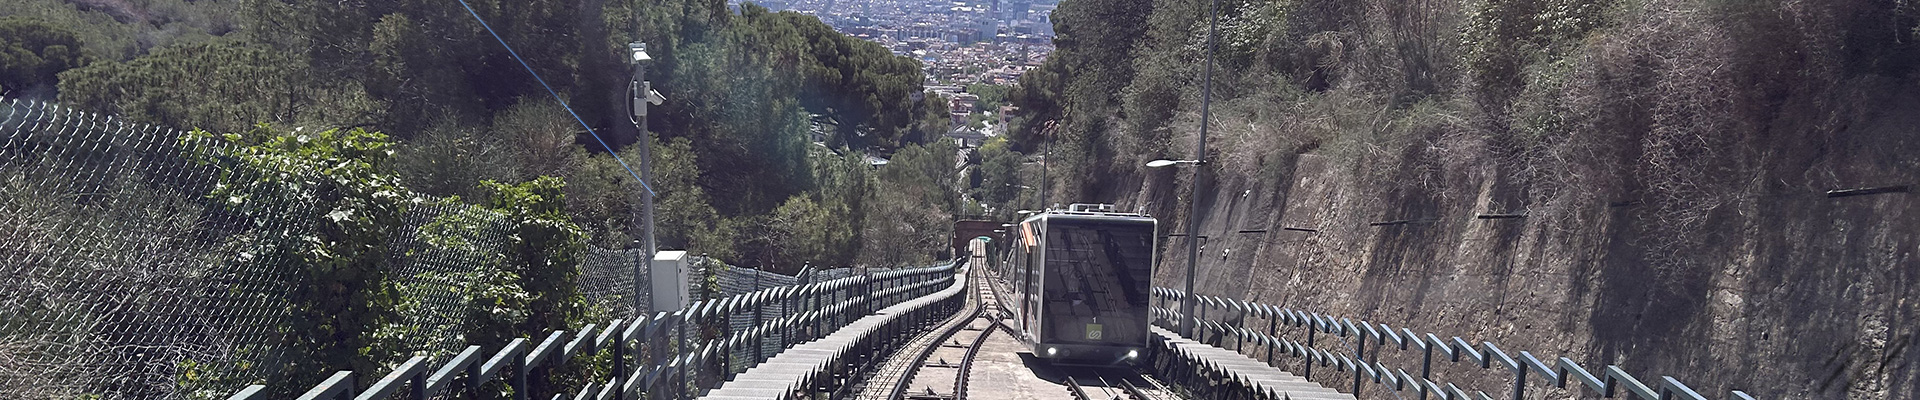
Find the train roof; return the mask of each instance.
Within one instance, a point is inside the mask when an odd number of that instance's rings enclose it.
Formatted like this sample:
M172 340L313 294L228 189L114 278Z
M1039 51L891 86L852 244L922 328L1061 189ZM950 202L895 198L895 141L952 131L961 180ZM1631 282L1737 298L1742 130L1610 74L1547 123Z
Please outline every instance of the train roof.
M1114 212L1112 206L1103 204L1099 205L1075 204L1070 208L1065 210L1055 209L1050 209L1044 212L1033 215L1023 220L1023 223L1049 219L1057 219L1073 221L1109 221L1132 222L1157 223L1157 219L1141 213L1132 213Z

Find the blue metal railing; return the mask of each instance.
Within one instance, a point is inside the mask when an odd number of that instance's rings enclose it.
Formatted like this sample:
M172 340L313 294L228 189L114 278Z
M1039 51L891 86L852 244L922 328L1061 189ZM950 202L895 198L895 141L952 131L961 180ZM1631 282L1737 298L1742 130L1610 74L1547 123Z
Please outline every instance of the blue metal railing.
M1524 399L1530 376L1536 376L1547 385L1577 392L1581 385L1610 399L1623 392L1643 400L1708 400L1704 396L1670 376L1662 376L1650 385L1627 373L1616 365L1606 365L1596 374L1565 356L1543 361L1525 350L1511 355L1493 342L1471 343L1457 336L1444 340L1432 333L1420 335L1405 327L1396 331L1387 325L1343 318L1217 296L1194 296L1197 301L1195 327L1217 334L1214 346L1219 346L1218 338L1235 337L1237 351L1244 351L1244 345L1249 343L1267 347L1266 361L1272 365L1275 349L1285 355L1306 358L1306 370L1302 373L1310 377L1313 366L1330 367L1353 374L1352 392L1357 395L1363 381L1371 381L1395 391L1416 390L1421 400L1431 395L1444 400L1492 400L1484 391L1473 391L1474 397L1447 380L1434 381L1432 365L1436 354L1453 363L1466 359L1483 370L1498 366L1512 372L1511 399ZM1179 310L1168 305L1183 300L1186 293L1176 289L1155 287L1152 293L1158 304L1151 309L1155 324L1177 333ZM1378 361L1377 352L1389 343L1401 351L1418 350L1422 359L1417 377L1402 368L1391 368ZM1345 338L1354 337L1357 348L1345 347L1344 351L1326 351L1315 347L1316 336L1323 333ZM1277 335L1278 326L1307 327L1306 338L1288 338ZM1206 319L1208 309L1219 311L1216 315L1236 313L1238 322ZM1265 319L1265 331L1246 326L1248 316ZM1755 400L1751 395L1733 389L1728 395L1731 400ZM1378 347L1372 362L1365 355L1369 342Z
M891 270L816 282L769 288L744 294L697 302L679 311L586 326L577 332L552 331L536 344L527 338L513 339L490 357L481 356L481 346L471 346L431 369L428 356L413 356L356 395L355 371L337 371L300 396L299 400L375 400L391 398L404 387L411 398L422 399L460 389L475 395L482 385L503 377L517 399L529 399L537 392L556 392L552 398L564 398L553 388L530 388L526 378L537 369L561 366L573 359L613 351L610 380L588 384L566 399L631 399L643 393L655 399L665 395L686 395L699 384L688 380L721 376L734 370L729 352L736 349L757 349L764 340L782 340L782 347L823 337L854 319L847 315L861 315L940 290L953 283L954 262L936 266ZM727 318L735 313L760 312L777 304L793 311L781 317L755 319L762 322L748 329L730 329ZM267 386L254 384L235 393L229 400L260 399ZM710 328L724 331L715 338L687 340L686 334L698 335ZM752 363L760 363L774 355L755 352ZM652 346L647 354L637 351L642 343L666 343Z

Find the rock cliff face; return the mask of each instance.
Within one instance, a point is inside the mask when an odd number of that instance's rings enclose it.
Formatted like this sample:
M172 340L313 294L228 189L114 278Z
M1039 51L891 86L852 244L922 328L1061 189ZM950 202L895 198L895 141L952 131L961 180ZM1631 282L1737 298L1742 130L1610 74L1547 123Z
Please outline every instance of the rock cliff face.
M1766 399L1920 399L1920 327L1914 302L1920 291L1920 194L1906 192L1829 198L1832 189L1920 185L1920 8L1908 0L1481 0L1457 2L1378 0L1222 1L1217 47L1206 46L1211 2L1192 0L1070 0L1052 14L1062 33L1047 64L1028 72L1010 98L1026 112L1013 136L1020 149L1049 149L1053 181L1049 195L1061 202L1108 202L1161 217L1166 232L1184 232L1189 201L1197 201L1200 240L1167 237L1156 277L1160 286L1182 287L1189 244L1202 244L1197 291L1480 341L1550 359L1564 356L1595 369L1612 363L1647 381L1669 375L1716 399L1736 388ZM1510 373L1441 362L1436 376L1506 399ZM1198 169L1144 169L1147 160L1189 158L1200 126L1209 127L1207 163ZM1366 356L1418 374L1419 353L1389 350ZM1593 398L1530 381L1528 398ZM1111 16L1150 11L1142 32L1127 33ZM1330 386L1351 387L1353 375L1315 367L1313 377ZM1348 343L1322 340L1319 348L1349 354ZM1395 398L1371 388L1361 398Z
M1489 145L1455 135L1432 135L1396 163L1361 163L1313 153L1266 155L1261 173L1204 169L1199 186L1201 236L1198 291L1463 339L1493 341L1512 354L1525 350L1545 360L1566 356L1592 369L1612 363L1647 381L1670 375L1713 399L1738 389L1766 399L1920 399L1920 316L1915 304L1920 284L1920 194L1904 193L1829 198L1826 190L1915 184L1914 159L1920 159L1920 87L1911 82L1856 82L1840 99L1840 121L1800 121L1782 117L1768 133L1711 160L1691 162L1722 183L1705 193L1656 186L1647 166L1655 140L1629 135L1598 146L1621 161L1592 169L1605 178L1544 179L1490 154ZM1184 231L1193 172L1155 170L1108 194L1123 209L1144 210L1162 217L1164 233ZM1435 375L1498 398L1510 394L1510 372L1435 361ZM1155 285L1180 288L1188 267L1185 238L1165 238ZM1368 356L1418 374L1420 352L1370 348ZM1554 389L1531 377L1527 398L1596 398L1592 392ZM1315 367L1312 379L1339 389L1351 386L1352 373ZM1614 182L1591 190L1542 182L1580 180ZM1352 354L1351 344L1322 338L1320 349ZM1395 398L1369 382L1361 398ZM1282 367L1299 371L1301 360L1282 356ZM1515 214L1521 218L1477 218L1483 214Z

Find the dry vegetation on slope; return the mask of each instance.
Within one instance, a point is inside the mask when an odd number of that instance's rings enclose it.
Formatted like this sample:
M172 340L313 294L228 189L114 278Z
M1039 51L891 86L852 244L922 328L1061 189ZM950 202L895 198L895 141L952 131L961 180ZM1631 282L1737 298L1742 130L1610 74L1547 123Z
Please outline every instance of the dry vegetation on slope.
M1828 189L1911 184L1920 168L1920 12L1911 1L1717 1L1713 0L1529 1L1228 1L1224 6L1209 161L1197 190L1206 245L1200 291L1349 316L1594 363L1618 363L1635 374L1674 376L1715 397L1736 388L1768 398L1909 399L1920 397L1916 296L1920 281L1920 217L1912 194L1827 199ZM1199 109L1199 56L1204 48L1205 2L1161 0L1134 45L1124 38L1064 44L1053 65L1031 74L1013 99L1035 113L1028 121L1062 120L1060 153L1096 179L1063 181L1056 198L1110 202L1182 222L1193 185L1187 170L1145 170L1144 160L1190 155ZM1115 51L1137 61L1125 72L1101 71L1100 79L1127 77L1115 98L1078 95L1089 79L1075 61ZM1069 0L1057 15L1063 38L1076 35L1076 18L1115 1ZM1175 283L1185 269L1185 244L1171 240L1158 279ZM1496 373L1471 372L1478 389L1505 394ZM1476 220L1479 213L1525 213L1520 220ZM1376 228L1367 223L1392 220L1432 221ZM1417 366L1390 350L1381 359ZM1316 234L1282 231L1282 226L1320 229ZM1350 379L1316 373L1327 384Z

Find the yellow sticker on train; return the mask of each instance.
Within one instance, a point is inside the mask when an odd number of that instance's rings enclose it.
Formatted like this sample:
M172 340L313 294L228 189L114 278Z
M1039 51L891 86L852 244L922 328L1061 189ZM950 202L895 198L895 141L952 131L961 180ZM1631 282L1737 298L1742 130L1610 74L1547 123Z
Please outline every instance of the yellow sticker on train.
M1086 324L1086 340L1102 340L1103 332L1103 328L1101 324Z

